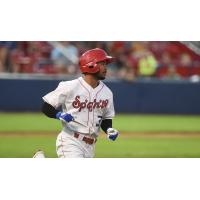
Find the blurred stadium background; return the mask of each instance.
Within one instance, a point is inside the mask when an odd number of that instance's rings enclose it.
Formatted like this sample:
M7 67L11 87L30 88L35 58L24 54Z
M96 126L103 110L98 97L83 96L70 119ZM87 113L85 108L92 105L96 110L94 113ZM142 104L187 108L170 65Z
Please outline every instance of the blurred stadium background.
M191 79L199 75L200 75L200 49L199 51L200 42L168 42L164 41L160 42L130 42L126 41L108 42L31 42L4 42L0 42L0 67L1 77L6 76L6 73L18 74L51 75L60 75L75 76L79 75L78 58L83 52L89 49L98 47L106 50L110 54L117 58L117 62L110 66L108 72L108 78L119 79L130 81L134 81L139 78L152 78L176 80Z
M112 90L114 94L114 101L117 114L113 125L121 131L121 135L118 141L111 143L107 141L103 133L97 144L96 157L200 157L200 108L199 104L200 100L200 42L160 41L143 42L135 41L92 41L88 42L68 41L61 42L11 41L4 41L0 43L0 87L1 91L0 106L0 157L31 157L36 149L43 149L46 153L48 157L56 157L55 150L55 139L61 127L58 121L47 118L40 113L40 109L42 101L41 97L50 91L54 89L61 80L70 80L80 76L78 61L79 56L85 51L89 49L98 47L103 49L116 58L116 62L110 65L108 68L106 83Z

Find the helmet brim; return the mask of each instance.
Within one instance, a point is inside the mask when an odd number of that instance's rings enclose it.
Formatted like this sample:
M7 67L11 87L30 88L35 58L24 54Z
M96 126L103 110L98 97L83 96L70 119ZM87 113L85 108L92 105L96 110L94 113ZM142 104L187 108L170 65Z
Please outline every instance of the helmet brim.
M115 62L116 58L110 56L106 56L106 59L105 60L107 64L114 62Z

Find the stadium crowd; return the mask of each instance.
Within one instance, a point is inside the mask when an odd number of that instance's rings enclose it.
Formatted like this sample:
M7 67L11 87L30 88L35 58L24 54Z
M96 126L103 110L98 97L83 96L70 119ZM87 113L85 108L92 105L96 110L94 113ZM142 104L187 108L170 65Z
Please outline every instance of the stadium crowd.
M55 45L51 42L21 41L11 41L7 42L0 42L0 73L6 72L7 73L31 73L54 74L61 74L76 75L80 73L78 63L78 59L81 54L87 50L93 48L103 48L109 54L116 58L116 62L112 64L108 68L108 77L123 79L131 82L137 78L143 78L156 77L160 79L174 79L172 80L186 79L194 75L200 76L200 56L196 54L180 42L176 42L158 41L144 42L116 41L112 42L106 41L107 42L100 41L96 42L92 41L88 42L79 42L75 41L71 42L66 41L57 43L60 45Z

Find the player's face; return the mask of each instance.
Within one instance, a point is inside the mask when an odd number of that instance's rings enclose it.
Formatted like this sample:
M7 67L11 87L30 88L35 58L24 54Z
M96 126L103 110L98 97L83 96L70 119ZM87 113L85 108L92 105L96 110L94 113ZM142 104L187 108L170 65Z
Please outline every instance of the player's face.
M98 64L100 69L98 73L95 74L99 81L100 80L104 80L106 76L107 70L107 63L105 62L99 62Z

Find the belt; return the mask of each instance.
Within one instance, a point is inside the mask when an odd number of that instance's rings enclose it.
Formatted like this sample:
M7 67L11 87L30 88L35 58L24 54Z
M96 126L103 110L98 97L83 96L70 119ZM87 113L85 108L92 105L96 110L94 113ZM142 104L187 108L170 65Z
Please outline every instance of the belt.
M96 143L97 139L90 138L82 135L76 132L74 133L74 137L83 141L87 144L93 145L92 144Z

